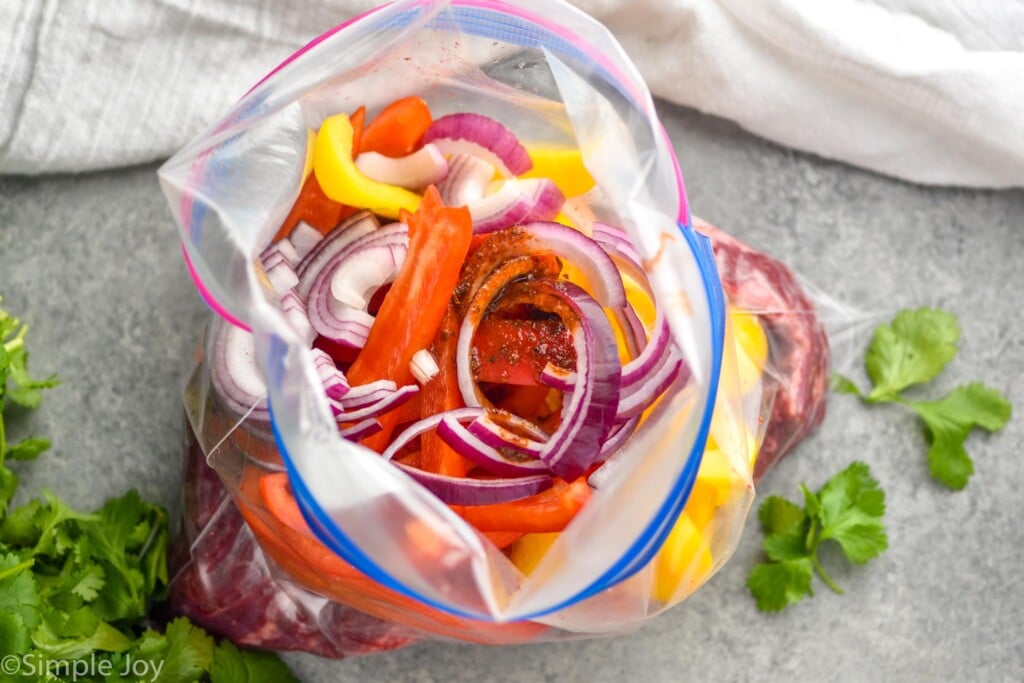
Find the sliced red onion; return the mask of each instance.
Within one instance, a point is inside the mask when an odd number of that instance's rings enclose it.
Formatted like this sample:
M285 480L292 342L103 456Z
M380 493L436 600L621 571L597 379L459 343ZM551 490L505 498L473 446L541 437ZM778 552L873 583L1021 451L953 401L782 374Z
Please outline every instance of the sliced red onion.
M310 322L304 306L296 293L290 289L281 296L280 301L281 308L285 318L299 337L307 347L311 347L316 337L316 333Z
M299 283L298 277L293 269L283 257L277 257L270 266L265 267L265 273L267 278L275 292L282 294L291 290Z
M618 424L610 434L602 447L600 460L606 460L614 454L621 448L636 429L640 422L639 417L634 417Z
M560 316L571 331L577 358L574 390L563 403L561 424L545 445L540 456L555 474L566 479L573 479L581 474L597 459L603 441L613 426L619 402L621 371L616 342L609 322L600 305L583 290L570 282L542 279L509 284L501 295L502 304L516 305L522 303ZM471 365L472 338L480 318L491 302L482 300L495 295L494 289L485 283L472 303L460 329L457 351L457 362L460 389L467 405L480 405L480 394L473 379Z
M449 418L460 421L471 421L485 414L485 409L477 407L457 409L436 414L413 423L400 433L382 453L382 457L386 460L392 459L403 447L422 434L437 428L442 419Z
M455 154L449 160L449 170L448 174L438 187L443 203L447 206L459 207L468 205L472 202L478 201L486 195L488 187L494 178L495 170L493 166L481 158L466 154Z
M335 300L352 308L365 311L374 293L383 285L393 282L405 259L407 248L394 248L389 243L378 246L369 246L337 264L330 278L330 292Z
M439 149L434 144L425 144L423 147L409 155L399 158L391 158L375 152L364 152L355 159L355 164L362 173L371 179L415 191L419 191L444 179L449 172L449 163Z
M557 366L549 362L540 373L540 382L545 385L563 392L569 392L573 391L577 380L575 372Z
M368 385L364 385L354 388L344 397L339 401L345 410L356 410L382 401L398 391L393 382L387 381L390 387L383 386L370 391L363 392L357 391Z
M510 425L514 425L517 429L513 429L501 424L487 415L479 418L470 424L466 431L479 438L483 443L496 449L512 449L524 454L535 458L539 457L542 449L550 437L534 424L518 416L508 413L502 413L503 417Z
M673 352L669 353L665 361L656 372L644 379L641 385L632 392L621 397L617 411L616 420L620 421L639 416L649 406L674 383L685 365L682 358Z
M609 437L602 451L601 458L603 462L587 479L588 485L595 489L601 489L612 475L623 463L628 451L622 449L639 424L639 417L621 423L616 427L616 431Z
M641 259L632 244L627 233L620 229L600 222L594 222L591 227L594 240L600 243L611 251L638 265L641 263ZM646 274L643 279L646 280Z
M602 306L610 308L619 308L627 305L625 290L619 272L614 263L605 251L598 243L573 229L555 222L532 222L521 227L532 236L531 243L536 249L550 251L567 260L581 270L594 290L594 296Z
M268 246L260 256L261 261L267 266L271 259L282 258L294 269L301 260L292 242L287 238L282 238L281 240Z
M437 435L459 454L495 475L510 476L544 473L548 472L548 466L538 458L543 444L531 443L536 452L532 457L510 447L501 437L529 442L489 422L491 427L501 430L501 434L493 432L478 419L471 425L479 425L478 432L482 432L484 439L479 433L469 431L454 418L444 417L437 426ZM484 438L502 445L497 446L487 443Z
M359 385L352 387L350 393L352 398L364 397L382 391L390 393L397 390L397 386L395 382L391 380L378 380L368 383Z
M478 479L462 477L454 477L427 472L395 461L396 466L437 496L443 502L454 505L482 505L519 500L541 492L552 486L552 478L546 474L515 478L491 479Z
M622 385L629 386L641 380L656 370L664 362L671 339L671 335L667 322L659 311L657 315L651 337L639 355L623 367Z
M330 355L318 348L313 348L314 365L324 387L325 393L331 399L340 399L348 393L351 389L343 372L338 368Z
M263 421L269 420L269 415L266 384L255 362L255 340L252 334L233 325L222 323L213 343L210 378L216 393L227 407L235 414Z
M341 401L329 400L329 404L337 421L346 422L358 421L368 417L376 417L401 405L419 392L419 387L415 385L405 385L377 402L356 410L346 411ZM349 397L345 396L342 400Z
M421 349L414 354L410 361L410 371L419 384L424 385L440 373L440 369L435 358L431 352L426 349Z
M325 238L320 231L303 221L299 221L290 233L288 238L293 246L299 259L299 263Z
M631 305L612 311L613 317L622 331L628 354L632 358L636 358L642 351L647 342L646 330L641 320Z
M557 215L564 201L564 196L553 182L545 178L523 180L509 179L503 182L497 191L467 204L473 223L474 234L485 234L523 223L538 221L548 221Z
M306 301L313 281L323 268L325 264L356 240L376 231L380 226L376 218L370 212L364 211L351 217L319 240L304 256L295 270L301 280L297 288L297 292L302 300Z
M357 423L348 428L339 430L339 435L351 441L358 441L379 432L382 428L381 423L375 418L368 418Z
M530 170L533 164L526 150L513 133L500 123L488 117L473 113L456 113L437 118L422 137L423 144L432 143L445 155L468 154L482 158L507 177L518 176Z
M405 259L408 242L408 227L395 223L375 230L368 234L347 242L338 250L328 249L332 254L326 260L317 258L315 272L312 266L302 274L300 285L308 284L306 304L311 323L318 333L338 343L360 349L365 343L374 319L366 311L370 295L381 286L393 280ZM340 302L333 292L338 292L342 297L360 305L353 306Z

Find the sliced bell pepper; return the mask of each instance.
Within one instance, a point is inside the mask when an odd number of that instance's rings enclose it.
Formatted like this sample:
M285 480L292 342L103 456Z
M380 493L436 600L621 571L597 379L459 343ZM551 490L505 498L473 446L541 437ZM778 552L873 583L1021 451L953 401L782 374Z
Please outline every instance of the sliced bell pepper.
M476 379L481 382L523 385L538 385L541 372L549 362L561 367L574 368L576 357L571 334L560 321L511 319L489 316L481 321L474 336L473 344L479 364L476 370Z
M411 96L397 100L381 111L365 129L362 151L372 151L394 158L406 156L415 151L421 139L433 121L429 107L420 97Z
M335 228L343 221L356 213L357 209L337 202L326 195L317 180L314 173L310 173L304 182L300 194L274 239L275 242L289 235L296 225L302 220L325 234ZM360 107L351 117L353 132L353 158L358 154L359 144L366 108Z
M579 148L535 147L527 150L532 162L532 168L520 177L527 178L547 178L556 184L566 197L572 197L585 193L597 184L584 165L582 154Z
M559 536L559 533L532 533L524 535L512 545L509 554L510 559L525 575L530 575Z
M425 418L438 413L464 407L464 402L459 388L456 355L459 327L459 320L454 307L449 303L440 329L433 343L431 350L439 366L439 373L424 385L420 394L420 417ZM430 431L421 436L421 467L426 470L446 475L464 477L475 465L460 455L434 432Z
M685 512L680 515L667 538L655 558L652 591L655 598L662 603L668 603L682 594L681 588L687 593L697 588L709 575L714 565L707 539Z
M347 372L349 382L354 386L382 379L393 380L399 387L411 382L410 360L416 352L431 345L441 326L468 250L472 232L472 222L468 209L444 207L437 189L431 186L426 193L421 207L416 213L402 216L410 228L410 240L407 257L396 279L385 297L364 347ZM384 429L362 442L369 447L383 451L397 423L398 412L392 411L380 417Z
M569 483L555 478L552 488L538 494L516 501L474 506L451 506L453 510L481 532L515 531L528 533L562 531L591 497L591 491L584 477Z
M524 535L520 532L484 532L483 535L487 538L499 549L504 549L510 546L517 541Z
M354 129L350 118L344 114L336 114L324 120L314 142L313 170L318 182L327 196L337 202L362 209L367 209L377 214L394 219L398 218L400 211L415 211L421 202L420 196L403 188L376 181L364 175L356 166L352 158L354 139Z

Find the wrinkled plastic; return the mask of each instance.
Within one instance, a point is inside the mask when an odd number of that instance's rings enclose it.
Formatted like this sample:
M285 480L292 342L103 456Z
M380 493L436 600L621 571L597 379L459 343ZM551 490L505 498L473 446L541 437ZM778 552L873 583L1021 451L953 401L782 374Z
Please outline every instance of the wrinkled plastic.
M490 643L511 643L624 632L686 598L729 558L737 542L753 497L753 471L762 439L769 438L769 465L821 420L824 393L797 392L811 412L779 414L784 431L774 436L771 413L781 391L817 386L827 373L827 340L809 346L805 364L760 365L737 350L723 290L762 271L736 266L720 281L710 240L693 231L680 174L644 84L613 38L597 23L562 2L523 0L516 2L397 2L329 32L296 54L252 90L223 120L160 168L161 181L182 231L184 251L199 290L219 315L209 327L205 359L221 325L237 324L253 331L258 366L267 380L270 424L230 410L211 387L209 363L199 363L184 394L190 430L185 533L173 589L178 609L210 628L247 644L339 656L395 647L427 635ZM513 130L524 143L578 147L598 187L573 202L573 215L600 219L625 228L641 257L676 344L690 368L689 378L670 389L616 457L615 466L568 528L527 562L499 550L439 500L377 454L339 437L308 350L284 319L255 261L293 204L308 168L308 138L326 116L365 105L370 116L393 99L414 93L426 99L436 117L457 110L491 115ZM259 481L275 472L287 472L304 524L278 517L264 504ZM785 348L794 327L767 324L772 353ZM756 297L736 286L732 305L759 314ZM765 279L765 287L800 288L785 271Z

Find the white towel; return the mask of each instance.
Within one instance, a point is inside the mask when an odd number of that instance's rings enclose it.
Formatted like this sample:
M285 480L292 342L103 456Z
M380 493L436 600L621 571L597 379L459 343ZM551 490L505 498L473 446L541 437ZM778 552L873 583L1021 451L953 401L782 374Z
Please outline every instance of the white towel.
M734 120L749 131L783 144L916 182L997 187L1024 186L1024 3L994 0L578 0L574 3L608 25L635 61L656 96ZM21 0L0 5L0 173L31 173L91 170L155 160L169 155L217 117L266 72L300 45L351 15L377 4L375 0L308 0L298 3L265 0Z

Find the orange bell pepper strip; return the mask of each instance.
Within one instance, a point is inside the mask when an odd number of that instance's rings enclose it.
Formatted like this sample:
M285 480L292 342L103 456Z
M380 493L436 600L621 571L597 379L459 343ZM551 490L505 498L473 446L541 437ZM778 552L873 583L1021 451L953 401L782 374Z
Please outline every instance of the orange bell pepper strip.
M409 363L416 352L429 347L440 329L467 253L472 233L472 222L468 209L444 207L436 188L432 186L426 191L421 205L415 214L404 214L403 218L409 226L410 242L405 262L381 305L364 347L347 372L349 383L355 386L382 379L394 381L399 387L413 381ZM386 447L400 415L396 410L379 416L384 429L362 441L368 447L381 451Z
M555 478L552 488L530 497L510 502L471 506L451 506L456 513L481 532L508 532L539 533L562 531L592 495L591 490L583 477L570 483Z
M522 532L483 532L483 535L487 538L499 549L504 549L510 546L525 534Z
M397 100L381 111L365 129L362 151L373 151L392 158L407 156L416 150L423 135L432 124L433 120L428 106L421 98L413 96Z
M275 237L275 242L289 235L299 222L303 221L325 234L356 213L357 209L337 202L327 197L317 180L314 173L310 173L303 185L299 196ZM351 117L353 132L353 159L359 153L361 136L365 117L365 107L360 107Z
M424 418L465 406L459 387L456 354L460 322L453 305L449 304L446 310L443 322L431 348L440 369L439 373L424 385L420 393L421 405L420 416ZM475 465L459 454L432 430L421 437L421 469L449 476L464 477Z

